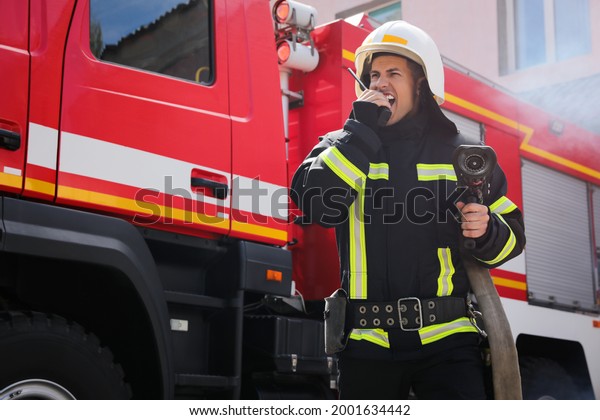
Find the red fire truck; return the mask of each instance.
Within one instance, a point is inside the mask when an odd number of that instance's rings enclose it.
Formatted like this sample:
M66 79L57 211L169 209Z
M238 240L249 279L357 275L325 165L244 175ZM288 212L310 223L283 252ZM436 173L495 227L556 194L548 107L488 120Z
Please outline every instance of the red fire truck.
M340 20L314 29L314 10L291 1L277 1L273 10L266 0L122 0L0 0L0 201L0 399L39 398L139 398L335 398L336 359L323 353L322 299L338 287L339 277L333 233L316 225L298 226L287 195L291 174L322 134L340 127L348 114L355 90L346 68L353 68L353 52L365 36L365 29ZM525 255L491 272L506 310L519 353L525 395L534 398L600 398L600 327L596 237L600 236L600 137L524 103L447 61L445 110L466 136L494 147L509 180L509 198L524 210L528 241Z

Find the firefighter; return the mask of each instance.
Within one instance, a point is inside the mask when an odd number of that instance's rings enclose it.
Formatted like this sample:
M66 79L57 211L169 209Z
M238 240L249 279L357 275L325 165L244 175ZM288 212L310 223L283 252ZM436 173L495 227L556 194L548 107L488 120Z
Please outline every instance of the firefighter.
M404 21L393 21L384 24L368 35L355 54L355 67L362 83L356 83L357 99L343 128L323 136L294 174L291 196L303 213L302 221L335 228L341 267L341 290L347 298L344 325L346 334L345 349L339 353L340 395L342 399L403 399L413 394L420 399L486 399L478 330L469 312L469 285L463 262L461 236L475 239L475 248L466 252L485 268L495 267L520 254L525 244L524 229L521 212L506 196L507 187L505 175L497 165L486 187L483 203L465 203L460 194L452 164L453 153L457 146L468 143L438 106L444 101L444 77L442 61L434 41L422 30Z

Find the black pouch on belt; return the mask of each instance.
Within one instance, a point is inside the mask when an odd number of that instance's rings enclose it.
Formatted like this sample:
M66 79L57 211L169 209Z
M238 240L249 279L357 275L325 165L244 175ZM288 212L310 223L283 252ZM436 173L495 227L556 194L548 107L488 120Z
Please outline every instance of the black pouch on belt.
M325 298L324 323L325 354L332 355L343 350L346 346L347 336L345 329L346 308L348 301L348 297L346 291L342 289L338 289L329 297Z

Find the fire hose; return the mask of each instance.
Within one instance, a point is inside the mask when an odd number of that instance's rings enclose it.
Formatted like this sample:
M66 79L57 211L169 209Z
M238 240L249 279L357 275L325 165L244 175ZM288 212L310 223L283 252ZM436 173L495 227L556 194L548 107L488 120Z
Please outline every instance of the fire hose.
M463 261L469 280L471 288L483 317L490 349L494 396L498 400L518 400L522 399L521 381L516 347L508 320L488 269L478 264L468 252L463 252ZM468 188L468 201L475 202L482 202L482 189L496 165L496 154L489 146L461 146L456 151L453 162L459 185ZM473 240L464 240L463 249L467 251L474 248L475 244Z
M464 256L463 261L470 283L471 288L476 298L480 311L484 314L485 328L490 348L494 395L496 400L522 400L522 394L517 352L508 320L488 269L480 266L470 257Z

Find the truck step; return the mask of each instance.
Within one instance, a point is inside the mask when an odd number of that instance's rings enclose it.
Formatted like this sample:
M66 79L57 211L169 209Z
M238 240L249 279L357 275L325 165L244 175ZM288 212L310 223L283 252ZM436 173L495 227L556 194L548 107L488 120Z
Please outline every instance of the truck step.
M205 375L181 373L175 375L176 385L179 386L207 387L216 388L235 388L239 386L241 382L239 377L232 376Z
M232 308L240 306L238 299L225 299L202 295L192 294L183 292L165 291L164 294L167 302L207 308L219 309Z

